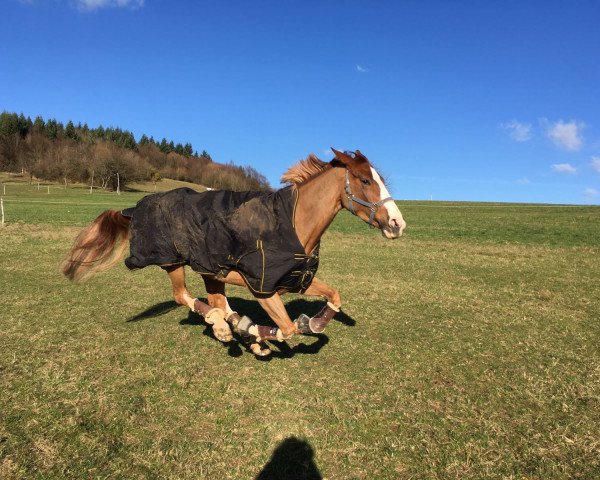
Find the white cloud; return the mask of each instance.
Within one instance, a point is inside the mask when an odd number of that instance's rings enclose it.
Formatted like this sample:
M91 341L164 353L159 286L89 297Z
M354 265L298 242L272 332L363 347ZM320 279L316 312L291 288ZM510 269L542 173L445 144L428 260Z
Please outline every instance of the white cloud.
M584 195L588 200L592 200L598 197L599 193L597 189L593 188L586 188L584 191Z
M593 155L590 165L593 169L600 173L600 157L594 156Z
M80 10L85 11L91 11L96 10L102 8L108 8L112 7L123 8L123 7L130 8L139 8L144 6L144 0L75 0L75 3Z
M527 185L531 184L531 181L527 178L521 178L517 180L517 183L521 185Z
M574 121L566 122L560 121L555 122L547 128L547 134L554 144L569 151L577 151L581 149L583 145L583 139L580 131L586 126L583 122L578 122Z
M513 121L506 123L501 124L501 128L508 131L511 138L515 141L519 142L523 142L528 141L531 137L531 124L527 124L523 123L513 120Z
M368 72L368 69L364 67L360 66L362 65L357 64L356 67L356 71L360 73L364 73Z
M563 163L561 164L553 164L552 166L552 170L556 172L561 173L573 174L577 173L577 169L570 164L568 163Z

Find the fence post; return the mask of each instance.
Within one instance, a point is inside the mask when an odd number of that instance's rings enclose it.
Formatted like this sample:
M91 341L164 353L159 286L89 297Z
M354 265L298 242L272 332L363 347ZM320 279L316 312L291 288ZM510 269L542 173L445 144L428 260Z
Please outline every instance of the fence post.
M3 199L4 198L0 197L0 203L1 221L0 226L3 227L4 227L5 220L4 215L4 208Z

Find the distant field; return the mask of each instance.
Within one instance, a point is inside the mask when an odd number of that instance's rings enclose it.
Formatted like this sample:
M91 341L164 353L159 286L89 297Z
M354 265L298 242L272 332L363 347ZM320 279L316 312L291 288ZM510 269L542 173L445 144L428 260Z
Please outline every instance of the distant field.
M4 197L7 221L14 222L39 223L54 223L64 225L74 225L83 226L100 213L107 209L122 209L133 205L144 196L154 192L154 185L149 183L129 185L128 190L117 194L113 192L96 189L90 194L89 187L79 185L66 187L62 185L29 183L20 178L12 179L5 174L0 174L0 183L4 183L4 187L0 184L0 196ZM186 182L165 179L157 183L156 192L164 191L176 188L186 187L201 191L205 191L204 187Z
M226 346L213 339L200 317L172 304L168 277L157 267L130 272L122 265L83 284L71 284L59 275L58 264L80 228L105 209L130 207L145 193L89 193L83 188L51 187L50 194L27 184L8 183L4 201L7 224L0 232L0 479L133 478L245 479L275 471L271 478L307 478L346 479L533 479L600 478L600 257L600 207L413 202L398 202L409 225L404 238L391 242L346 212L341 213L323 239L320 278L341 290L344 311L322 335L295 337L287 343L273 343L274 356L261 362L236 343ZM230 289L232 306L260 323L269 323L244 289ZM316 313L323 302L292 295L287 300L291 315ZM203 297L202 281L190 274L189 287ZM293 477L284 472L289 466L314 475Z

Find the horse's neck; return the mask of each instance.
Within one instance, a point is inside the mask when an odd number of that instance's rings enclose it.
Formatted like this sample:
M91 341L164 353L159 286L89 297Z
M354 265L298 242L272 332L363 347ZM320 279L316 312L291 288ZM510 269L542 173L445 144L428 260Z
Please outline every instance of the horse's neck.
M321 237L341 208L341 193L344 183L342 169L333 168L321 174L314 179L298 187L298 202L296 206L295 221L295 227L297 235L306 253L310 253L320 241Z

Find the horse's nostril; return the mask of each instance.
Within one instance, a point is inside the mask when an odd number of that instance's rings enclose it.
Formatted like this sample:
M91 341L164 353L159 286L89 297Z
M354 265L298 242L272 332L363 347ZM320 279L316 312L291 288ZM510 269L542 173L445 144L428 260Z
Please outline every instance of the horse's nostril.
M401 235L406 226L406 224L402 218L390 218L388 223L389 223L390 230L397 236Z
M404 226L405 225L403 221L396 218L392 218L389 222L390 227L394 229L402 229Z

